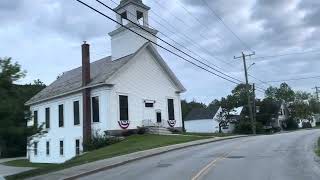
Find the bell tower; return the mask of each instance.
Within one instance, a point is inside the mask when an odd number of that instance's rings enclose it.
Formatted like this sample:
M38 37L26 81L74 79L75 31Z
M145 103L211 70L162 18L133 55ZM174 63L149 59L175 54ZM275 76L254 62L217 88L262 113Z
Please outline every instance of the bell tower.
M111 40L111 47L112 59L115 60L133 53L135 52L148 41L142 37L145 37L151 41L155 43L157 39L149 33L156 35L158 31L153 29L149 28L148 15L148 11L151 9L143 3L142 0L121 0L120 4L114 9L117 12L116 17L117 21L124 26L117 24L115 30L109 33ZM141 35L140 36L130 31L131 30ZM122 26L128 27L126 28ZM129 28L130 30L126 29ZM147 30L148 32L144 31Z

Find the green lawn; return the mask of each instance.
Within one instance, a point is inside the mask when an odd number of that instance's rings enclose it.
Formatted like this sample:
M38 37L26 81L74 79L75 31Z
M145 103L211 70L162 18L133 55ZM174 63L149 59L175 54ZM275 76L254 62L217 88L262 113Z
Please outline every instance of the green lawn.
M236 134L226 133L184 133L184 135L188 135L201 136L206 137L210 136L213 137L211 136L216 137L223 137L235 135Z
M32 170L18 174L6 177L8 179L22 179L55 171L90 162L113 157L139 151L144 150L175 144L187 142L197 140L209 138L208 136L201 137L199 136L176 136L146 135L134 135L128 137L124 140L118 143L96 150L87 153L83 155L70 160L65 163L61 164L40 164L30 163L26 160L17 160L4 163L6 165L25 167L36 167L37 169Z

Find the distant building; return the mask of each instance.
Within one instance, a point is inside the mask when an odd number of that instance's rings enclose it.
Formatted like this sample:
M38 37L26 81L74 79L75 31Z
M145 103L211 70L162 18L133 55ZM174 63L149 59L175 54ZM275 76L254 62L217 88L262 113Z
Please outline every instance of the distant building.
M243 107L240 107L236 108L229 112L230 113L226 117L222 117L221 112L222 114L222 108L220 107L216 107L211 110L200 108L202 109L193 109L186 117L184 121L186 131L188 132L203 133L218 133L219 131L219 123L221 116L223 119L223 121L227 122L227 123L223 125L221 129L223 133L231 133L234 131L236 122L239 122L241 113L242 113Z

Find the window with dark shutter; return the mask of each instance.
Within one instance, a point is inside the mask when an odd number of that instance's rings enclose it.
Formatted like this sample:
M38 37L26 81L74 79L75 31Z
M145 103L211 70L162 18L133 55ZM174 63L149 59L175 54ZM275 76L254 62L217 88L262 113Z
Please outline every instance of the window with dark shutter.
M75 149L76 155L79 155L80 153L80 141L78 138L75 143Z
M58 109L59 113L59 127L63 127L64 125L64 109L63 105L59 105L59 109L58 107L59 111Z
M120 95L119 98L119 104L120 116L120 120L129 120L128 113L128 96L126 96Z
M174 100L172 99L168 99L168 116L169 120L175 120L174 113Z
M99 122L99 97L92 97L92 108L93 118L93 122Z
M50 155L50 142L48 140L46 143L46 154L47 156Z
M36 156L38 153L38 142L34 142L34 155Z
M64 142L62 141L60 141L60 155L63 155L64 153Z
M33 113L34 125L37 126L38 124L38 111L34 111Z
M73 107L74 121L74 125L79 125L80 123L80 116L79 105L79 101L74 101L73 103Z
M46 108L45 111L45 126L46 128L50 128L50 108Z

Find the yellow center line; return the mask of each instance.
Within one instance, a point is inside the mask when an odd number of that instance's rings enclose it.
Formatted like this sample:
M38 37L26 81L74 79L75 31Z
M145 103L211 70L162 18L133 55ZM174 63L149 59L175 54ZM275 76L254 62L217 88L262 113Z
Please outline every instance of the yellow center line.
M245 140L247 141L244 141L240 144L232 149L232 150L227 153L222 154L222 155L217 158L213 160L198 172L191 180L198 180L204 175L208 172L208 170L216 165L216 163L222 160L226 159L226 157L227 157L234 151L240 148L241 145L243 145L243 143L248 141L250 140Z

